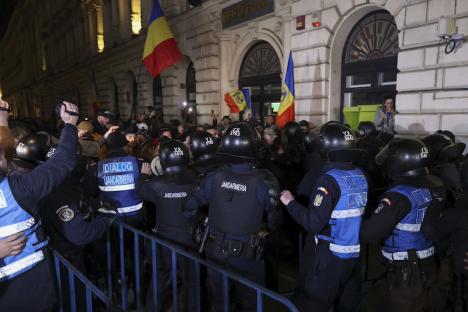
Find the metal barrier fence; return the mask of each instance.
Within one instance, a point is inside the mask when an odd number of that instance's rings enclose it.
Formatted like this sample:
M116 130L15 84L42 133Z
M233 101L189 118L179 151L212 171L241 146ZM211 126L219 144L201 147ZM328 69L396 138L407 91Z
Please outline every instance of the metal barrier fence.
M67 311L76 312L77 310L84 311L84 309L88 312L94 311L93 303L97 301L104 305L106 311L115 311L112 304L111 300L104 291L101 290L97 287L65 258L61 254L54 250L53 249L54 265L56 275L57 287L59 294L59 312ZM77 288L84 289L84 298L77 298ZM62 266L66 270L62 271Z
M264 311L264 298L268 298L273 304L280 305L287 311L295 312L299 311L294 304L288 299L260 285L255 283L240 275L230 272L223 268L199 257L199 255L188 251L174 244L139 230L129 225L117 221L115 225L117 229L119 241L119 251L118 255L119 259L120 283L120 306L122 310L129 310L128 292L129 288L127 281L130 281L126 271L130 269L126 264L129 249L125 249L125 243L131 241L129 235L133 236L133 255L134 261L132 270L133 274L134 306L131 310L143 311L142 292L142 255L141 250L145 243L150 243L150 248L149 255L147 255L146 260L151 260L151 278L152 304L157 308L161 298L158 298L158 279L158 247L167 248L171 255L172 311L178 311L178 306L177 275L177 264L179 257L183 257L193 262L195 278L196 296L195 300L197 312L202 311L202 305L201 268L211 269L222 275L223 297L224 312L229 311L230 301L229 286L229 280L243 285L256 292L256 312ZM109 297L118 292L114 288L116 270L112 268L113 263L111 235L109 230L106 244L107 258L107 282Z

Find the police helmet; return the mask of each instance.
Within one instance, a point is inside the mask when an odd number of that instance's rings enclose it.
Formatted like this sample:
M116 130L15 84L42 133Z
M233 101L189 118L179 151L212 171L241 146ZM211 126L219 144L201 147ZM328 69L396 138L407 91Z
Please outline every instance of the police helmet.
M189 152L185 144L179 141L171 139L169 139L161 143L159 151L159 158L161 166L165 173L169 173L178 172L182 170L189 165Z
M438 133L434 133L423 138L421 141L425 144L429 151L431 164L443 162L448 162L456 160L460 158L465 148L465 143L454 143L448 136Z
M36 163L42 162L46 160L46 156L50 147L52 143L52 139L51 136L45 133L32 133L23 137L19 142L16 148L16 157L22 160L30 161Z
M193 157L195 161L202 161L210 159L216 157L217 147L218 149L218 143L215 137L206 131L198 131L190 135L190 147Z
M308 153L310 153L320 148L320 136L316 133L312 131L309 131L308 133L303 136L303 143L305 148Z
M291 140L298 137L302 134L302 131L299 123L292 121L286 124L284 128L285 134L288 139Z
M357 128L357 129L359 136L364 137L362 136L367 136L377 131L376 127L373 122L369 121L362 121L364 122L360 122Z
M402 177L421 176L427 175L428 171L427 166L429 162L429 150L422 141L414 138L394 138L376 155L375 159L377 164L386 170L386 175L390 178Z
M330 122L322 127L320 135L320 148L322 156L325 160L334 161L342 161L347 162L355 160L360 155L361 151L357 149L356 144L355 137L352 130L345 125L338 122Z
M243 162L251 160L255 158L257 152L259 140L257 133L253 127L253 126L246 122L237 122L230 125L226 130L221 142L218 152L227 162Z

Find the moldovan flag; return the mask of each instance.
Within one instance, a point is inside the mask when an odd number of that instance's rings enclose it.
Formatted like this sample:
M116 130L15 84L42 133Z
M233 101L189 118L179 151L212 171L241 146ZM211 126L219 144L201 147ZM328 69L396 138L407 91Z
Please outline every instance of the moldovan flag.
M237 113L242 111L246 109L247 105L243 92L239 90L235 90L224 94L226 95L224 97L226 103L230 109L231 114L232 113Z
M158 0L153 0L153 6L150 18L144 49L143 58L143 62L153 77L157 76L166 68L176 63L182 59L182 55L179 49L178 49L176 41L170 29Z
M294 76L294 65L292 57L292 53L290 52L286 74L282 88L282 93L281 102L276 118L276 123L280 128L284 127L286 123L290 122L295 120L295 112L294 103L295 99Z

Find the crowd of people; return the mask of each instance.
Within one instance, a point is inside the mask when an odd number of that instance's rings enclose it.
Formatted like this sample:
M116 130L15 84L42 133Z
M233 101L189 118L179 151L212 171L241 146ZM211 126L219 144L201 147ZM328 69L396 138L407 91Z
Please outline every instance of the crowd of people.
M9 104L0 99L0 309L6 311L53 311L57 306L57 297L49 247L59 252L87 276L103 266L90 264L87 254L94 249L92 262L106 261L99 254L101 239L109 229L117 251L119 234L111 229L114 222L122 222L175 244L268 288L278 291L278 272L282 265L294 264L299 233L306 233L296 287L291 297L300 311L466 311L465 279L468 272L468 222L467 218L468 166L464 145L449 131L438 131L420 138L395 136L393 103L386 99L374 122L361 122L355 131L343 123L333 120L318 128L306 121L290 122L282 129L277 127L273 116L268 116L265 123L233 120L226 116L210 125L184 124L177 120L164 123L154 108L137 115L130 124L115 120L109 110L101 109L93 121L79 116L76 105L64 102L56 108L57 123L8 122ZM158 307L153 306L151 281L146 289L145 308L149 311L170 311L171 252L163 247L158 253ZM178 260L180 311L196 309L196 290L193 262L182 258ZM219 271L207 270L202 302L204 311L223 311L223 279ZM256 293L247 287L233 283L230 307L236 311L255 311ZM143 247L141 257L148 257Z

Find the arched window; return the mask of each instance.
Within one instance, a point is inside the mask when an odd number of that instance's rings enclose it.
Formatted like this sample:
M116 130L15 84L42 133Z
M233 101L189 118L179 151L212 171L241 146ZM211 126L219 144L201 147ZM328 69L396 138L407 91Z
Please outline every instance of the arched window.
M281 66L280 61L275 51L271 45L266 42L262 41L254 45L249 51L244 58L240 71L239 80L239 88L249 88L251 96L251 107L253 119L262 122L267 115L275 113L278 109L281 96Z
M348 37L344 49L342 67L342 104L345 106L353 106L371 104L381 104L383 100L386 96L394 96L396 92L397 60L397 55L399 50L398 43L398 31L392 15L385 11L376 11L367 15L356 24Z

